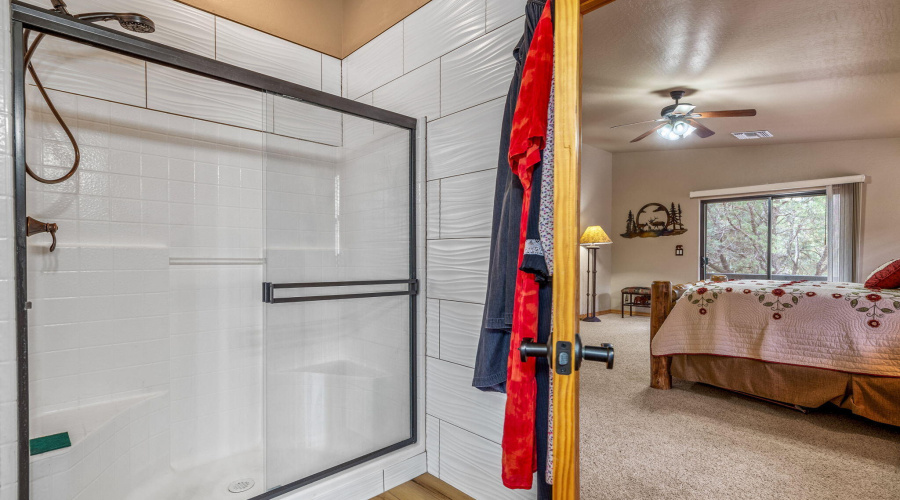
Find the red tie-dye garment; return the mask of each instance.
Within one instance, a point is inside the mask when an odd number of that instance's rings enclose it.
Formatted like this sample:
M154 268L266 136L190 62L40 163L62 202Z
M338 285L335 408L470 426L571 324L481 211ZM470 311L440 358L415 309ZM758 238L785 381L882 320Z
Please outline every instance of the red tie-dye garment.
M525 362L520 362L518 348L524 338L537 339L538 311L538 286L533 275L519 270L517 274L513 321L508 362L506 407L502 445L502 477L505 487L513 489L529 489L532 485L533 474L537 468L535 429L536 394L535 361L532 357ZM524 191L517 265L521 266L525 243L534 167L540 162L546 138L547 116L553 69L553 27L551 15L551 1L548 1L536 28L523 71L522 81L511 132L509 157L511 170L520 178Z

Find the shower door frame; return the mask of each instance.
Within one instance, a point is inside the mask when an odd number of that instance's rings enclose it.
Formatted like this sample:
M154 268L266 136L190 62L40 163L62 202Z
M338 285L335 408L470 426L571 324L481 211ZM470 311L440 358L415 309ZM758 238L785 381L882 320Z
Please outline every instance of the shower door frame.
M419 292L417 273L416 146L417 119L283 80L162 44L12 0L11 13L13 94L12 98L13 118L14 189L16 322L18 469L18 500L30 500L30 488L28 325L26 218L25 121L25 79L23 30L27 29L35 31L249 89L278 95L336 111L405 129L409 131L409 279L400 281L409 285L406 292L380 292L366 296L409 295L409 357L410 437L404 440L312 475L272 489L249 500L270 500L294 490L416 443L418 431L417 362L417 303Z

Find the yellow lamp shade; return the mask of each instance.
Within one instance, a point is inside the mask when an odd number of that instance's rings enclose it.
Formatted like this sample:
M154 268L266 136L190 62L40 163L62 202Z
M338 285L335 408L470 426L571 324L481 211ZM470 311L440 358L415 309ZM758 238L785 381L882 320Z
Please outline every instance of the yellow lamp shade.
M580 238L580 244L584 246L593 246L607 244L612 244L611 240L604 230L599 226L589 226Z

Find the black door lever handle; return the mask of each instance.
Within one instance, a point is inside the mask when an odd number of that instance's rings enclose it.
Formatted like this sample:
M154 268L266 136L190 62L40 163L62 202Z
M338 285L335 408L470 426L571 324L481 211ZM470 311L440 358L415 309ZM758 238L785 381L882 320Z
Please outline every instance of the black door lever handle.
M582 360L595 361L606 363L606 369L613 369L614 363L614 349L611 343L603 343L598 346L586 346L582 345L580 335L576 335L576 340L572 357L574 358L575 370L580 369ZM531 338L527 338L521 341L519 348L520 360L525 363L529 357L541 357L546 358L552 362L552 358L549 344L537 343ZM557 365L568 365L569 359L568 348L564 347L559 353L559 359Z
M614 365L614 349L611 343L603 343L598 346L586 346L582 345L580 335L576 335L575 350L576 369L580 368L582 360L605 362L607 369L613 369Z
M549 359L549 346L546 344L534 342L534 338L525 338L520 344L519 349L521 362L526 362L528 357L544 357Z
M612 345L608 343L603 343L598 346L582 346L582 355L584 360L603 362L607 364L607 369L612 369L614 364L614 349Z

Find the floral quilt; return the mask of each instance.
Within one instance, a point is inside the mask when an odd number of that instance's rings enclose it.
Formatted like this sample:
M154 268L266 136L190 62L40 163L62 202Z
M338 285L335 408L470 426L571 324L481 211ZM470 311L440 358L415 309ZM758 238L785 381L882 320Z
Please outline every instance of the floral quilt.
M738 281L696 283L685 290L651 344L652 355L703 354L736 357L879 376L900 377L900 289L867 289L862 284L837 282L742 280Z

